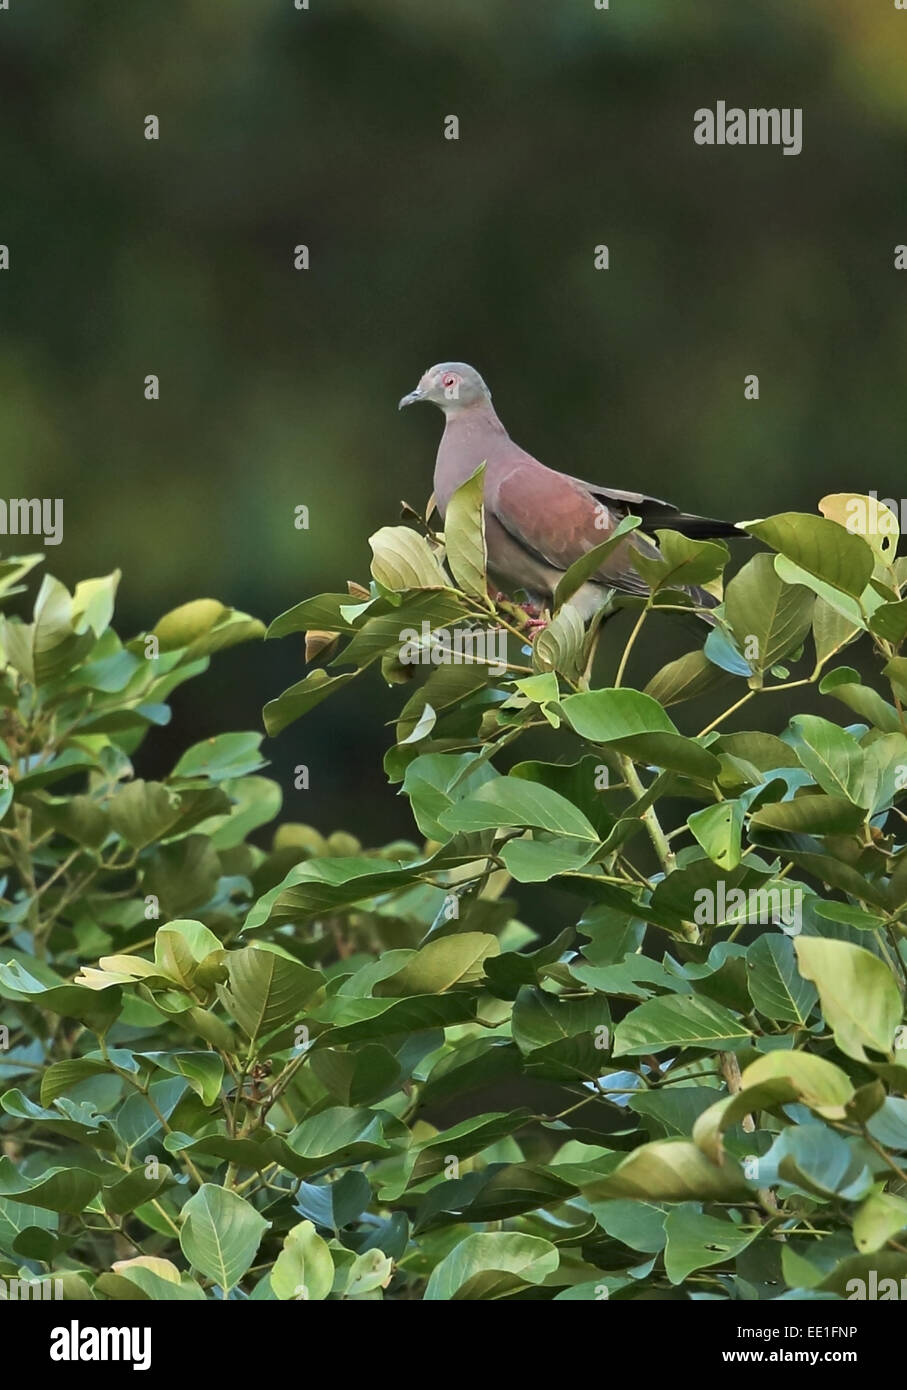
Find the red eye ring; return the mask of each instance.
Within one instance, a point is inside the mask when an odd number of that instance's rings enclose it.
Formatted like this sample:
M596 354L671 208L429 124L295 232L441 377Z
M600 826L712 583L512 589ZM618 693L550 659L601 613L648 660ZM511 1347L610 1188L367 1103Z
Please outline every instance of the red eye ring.
M442 383L445 388L451 388L456 382L457 378L453 374L448 374L443 378Z

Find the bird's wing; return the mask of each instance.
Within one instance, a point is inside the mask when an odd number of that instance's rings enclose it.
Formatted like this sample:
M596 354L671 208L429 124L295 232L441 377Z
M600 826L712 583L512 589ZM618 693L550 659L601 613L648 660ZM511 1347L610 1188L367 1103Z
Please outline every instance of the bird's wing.
M575 561L608 538L619 523L620 515L614 507L599 499L580 481L547 469L527 455L525 461L516 461L511 467L500 470L486 491L486 507L511 537L536 558L555 570L564 571ZM593 578L598 583L632 594L645 594L649 589L631 563L631 546L657 556L657 551L648 542L634 536L616 547Z
M602 503L612 508L621 516L628 514L639 515L646 529L651 530L662 528L675 530L690 538L716 538L733 536L739 539L747 539L746 533L741 531L732 523L682 512L674 505L666 501L641 493L608 488L579 479L569 479L587 491Z
M625 512L638 508L654 508L665 512L676 513L679 509L671 503L647 494L605 487L579 478L570 477L570 480L597 497L609 502L618 504L621 510Z

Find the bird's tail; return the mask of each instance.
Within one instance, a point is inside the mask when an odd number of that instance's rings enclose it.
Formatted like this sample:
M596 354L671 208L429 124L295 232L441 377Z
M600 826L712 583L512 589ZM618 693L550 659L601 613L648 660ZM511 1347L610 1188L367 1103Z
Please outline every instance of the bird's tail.
M666 516L661 524L691 539L711 539L734 538L740 540L750 539L746 532L742 531L733 523L699 516L692 514L679 513ZM647 523L651 528L653 524L651 520Z

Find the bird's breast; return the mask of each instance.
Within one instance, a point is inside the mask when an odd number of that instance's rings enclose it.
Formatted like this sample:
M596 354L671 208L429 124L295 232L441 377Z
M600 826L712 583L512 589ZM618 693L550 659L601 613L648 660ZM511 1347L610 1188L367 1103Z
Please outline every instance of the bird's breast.
M483 419L473 419L465 412L448 420L438 448L434 476L434 494L440 514L444 517L447 505L453 493L472 476L483 462L487 464L486 485L489 473L494 466L500 443L496 431L490 430Z

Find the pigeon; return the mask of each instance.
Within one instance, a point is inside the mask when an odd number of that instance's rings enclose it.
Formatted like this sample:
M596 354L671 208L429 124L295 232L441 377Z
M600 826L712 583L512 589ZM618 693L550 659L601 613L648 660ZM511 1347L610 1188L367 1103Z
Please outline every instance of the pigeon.
M434 403L445 415L445 426L437 454L434 476L434 498L442 520L452 495L484 463L484 499L488 574L503 591L523 590L532 608L550 609L557 584L571 564L608 538L626 515L640 516L645 529L668 528L697 539L746 536L734 524L685 513L669 503L646 494L596 485L549 468L515 444L493 406L489 389L476 369L462 362L444 362L426 370L415 390L401 398L398 409L423 401ZM569 599L585 622L601 613L618 593L646 596L650 589L631 562L634 551L658 559L658 547L639 532L632 532L613 549L590 579ZM715 607L719 601L705 589L685 589L702 608Z

